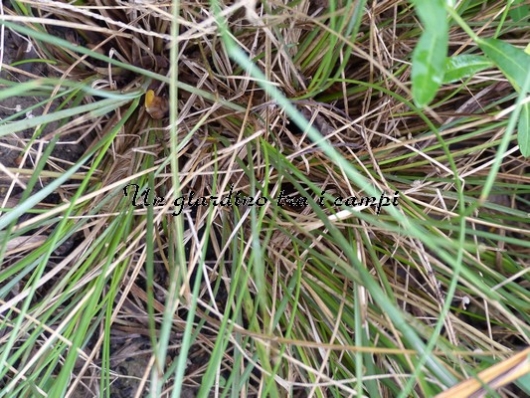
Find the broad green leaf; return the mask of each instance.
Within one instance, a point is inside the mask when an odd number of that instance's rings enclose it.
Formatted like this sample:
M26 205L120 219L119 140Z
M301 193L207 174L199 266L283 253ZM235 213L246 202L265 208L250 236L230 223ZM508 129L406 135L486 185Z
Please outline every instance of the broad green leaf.
M530 14L530 7L528 4L524 4L522 3L526 0L513 0L508 13L514 22L518 22L528 18Z
M476 73L486 69L492 67L493 63L486 57L478 55L469 55L465 54L463 55L459 55L447 58L445 65L445 72L443 80L443 84L449 83L471 76Z
M530 73L530 55L525 53L523 50L503 41L496 39L485 39L478 42L480 47L484 52L503 73L517 90L520 91L523 85L527 73Z
M445 0L432 0L428 1L422 0L411 0L411 3L415 6L415 11L421 22L425 31L431 31L433 32L443 30L440 28L447 28L448 24L447 21L447 17L445 9Z
M521 153L524 157L530 157L530 103L527 103L522 106L521 113L519 117L518 126L518 142Z
M447 34L432 33L426 30L423 34L417 44L412 56L412 94L415 102L418 107L422 107L429 104L432 101L443 81L447 48Z
M530 73L530 56L525 51L503 41L495 39L485 39L478 42L479 45L484 52L496 65L503 73L518 92L520 92L524 86L524 82L528 73ZM530 104L526 103L522 108L518 123L518 143L522 154L526 157L530 156Z
M416 12L423 26L424 31L413 52L412 57L412 94L415 102L418 107L422 107L430 103L433 99L443 81L445 70L445 63L448 47L448 25L444 2L443 0L433 0L429 1L413 0Z

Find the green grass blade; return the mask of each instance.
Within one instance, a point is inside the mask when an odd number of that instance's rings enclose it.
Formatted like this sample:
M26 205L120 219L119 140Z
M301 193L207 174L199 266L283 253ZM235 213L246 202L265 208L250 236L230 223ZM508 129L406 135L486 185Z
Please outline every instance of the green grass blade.
M128 100L117 101L113 99L104 100L59 111L48 114L25 119L0 126L0 137L10 134L15 133L38 126L67 118L72 117L86 113L89 113L84 117L89 119L106 114L113 111L129 102Z

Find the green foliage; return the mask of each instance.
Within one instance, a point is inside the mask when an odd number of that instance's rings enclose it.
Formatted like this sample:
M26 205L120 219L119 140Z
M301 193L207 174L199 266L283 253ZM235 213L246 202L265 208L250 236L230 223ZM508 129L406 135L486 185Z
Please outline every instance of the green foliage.
M523 22L527 21L530 16L530 6L527 1L523 0L512 0L509 9L509 14L514 22Z
M443 83L445 84L455 82L470 77L479 72L492 67L494 63L484 56L467 54L448 57L446 61Z
M448 30L449 26L446 22L445 4L443 0L438 0L430 2L417 0L413 2L416 12L425 28L414 50L412 58L412 95L417 106L423 107L429 104L435 96L442 83L446 84L460 80L495 65L500 69L514 87L516 91L520 93L529 72L530 55L510 44L498 39L481 39L471 32L471 37L475 40L490 61L479 55L460 55L446 58ZM530 103L519 105L518 141L522 155L526 157L530 157L530 132L529 123ZM509 15L514 19L519 20L523 17L519 14L526 6L522 5ZM462 20L458 18L458 23L465 24ZM468 27L463 25L466 31L470 31Z
M511 83L515 90L523 95L528 94L530 87L528 83L530 80L530 55L524 52L523 50L501 40L495 39L485 39L479 41L479 45L484 52L503 73ZM518 122L518 141L521 152L525 157L530 157L530 103L520 105L520 114Z
M412 92L415 103L419 107L423 107L429 104L434 98L443 81L446 63L448 44L448 26L446 13L443 0L434 0L430 1L414 0L413 2L416 11L421 21L424 30L413 52L412 59Z
M198 398L252 396L432 396L510 356L516 345L497 337L509 335L520 341L530 336L528 276L530 185L516 150L508 151L516 126L522 154L530 152L528 91L530 57L512 43L506 32L525 38L525 1L483 3L477 0L454 2L440 0L331 2L303 2L243 4L176 2L136 2L134 10L90 8L89 2L48 2L39 6L12 1L19 22L0 20L4 27L33 40L52 69L64 72L61 78L27 76L25 83L1 80L0 100L35 97L35 104L6 114L0 124L0 144L28 158L25 162L0 166L9 186L0 186L0 226L0 397L64 396L91 377L92 395L110 397L122 374L115 371L117 335L128 341L140 333L149 368L143 376L141 396L182 396L191 383ZM173 198L195 191L221 197L233 184L238 193L269 198L267 206L197 206L172 217L172 203L134 207L121 189L131 182ZM331 204L334 197L391 195L398 191L399 204L376 211ZM147 88L169 104L169 118L152 120L141 103ZM67 14L78 24L57 31L81 31L79 43L50 34ZM65 162L57 145L77 145L80 134L89 144L77 159ZM279 205L274 199L284 190L302 195L307 207ZM151 58L168 57L168 69L142 67L136 52ZM109 46L95 50L86 43L97 32ZM506 78L515 89L499 95L496 83ZM72 238L76 242L69 255L56 252ZM126 71L127 79L116 84L110 71ZM25 114L45 107L50 110L30 119ZM111 22L119 14L128 24L119 27ZM17 241L39 237L38 247ZM528 392L528 378L519 379L518 386ZM30 64L24 59L7 67ZM24 20L23 15L50 18ZM12 186L22 193L13 199Z
M523 50L501 40L495 39L481 39L478 43L480 47L491 61L500 69L517 91L520 91L524 85L525 80L530 71L528 67L530 64L530 55L525 53Z

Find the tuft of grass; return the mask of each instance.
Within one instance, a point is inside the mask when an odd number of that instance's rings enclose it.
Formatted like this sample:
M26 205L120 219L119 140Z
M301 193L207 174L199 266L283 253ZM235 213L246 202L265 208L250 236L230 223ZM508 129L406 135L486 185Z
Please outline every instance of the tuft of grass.
M362 1L233 3L208 2L33 2L13 0L0 6L1 50L0 107L0 397L125 396L393 397L468 396L472 393L506 397L530 395L528 347L530 338L530 279L528 123L529 57L520 46L529 40L525 2Z

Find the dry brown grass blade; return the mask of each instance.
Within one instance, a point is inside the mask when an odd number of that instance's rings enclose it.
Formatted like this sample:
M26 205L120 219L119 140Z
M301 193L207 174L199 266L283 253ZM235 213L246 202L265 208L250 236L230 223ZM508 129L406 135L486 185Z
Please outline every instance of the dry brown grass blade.
M6 250L8 255L13 255L22 251L25 251L37 248L41 245L46 241L47 237L42 235L37 235L33 236L25 236L13 238L7 242Z
M530 374L530 347L521 352L483 371L478 374L480 381L474 378L471 378L458 384L442 393L437 395L436 398L459 398L470 397L477 398L485 396L487 391L482 387L483 383L488 385L492 389L497 389L510 383L527 374Z

